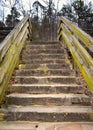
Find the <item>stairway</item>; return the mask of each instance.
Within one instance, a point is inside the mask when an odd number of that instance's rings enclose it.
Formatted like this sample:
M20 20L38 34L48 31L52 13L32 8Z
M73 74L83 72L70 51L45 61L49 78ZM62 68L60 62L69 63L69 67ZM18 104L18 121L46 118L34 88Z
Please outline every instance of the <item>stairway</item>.
M75 74L74 70L72 70L68 61L66 57L67 57L65 50L60 43L61 42L28 42L25 48L23 49L21 59L21 63L20 63L18 68L15 73L15 78L14 82L11 87L10 85L9 91L11 92L6 96L7 103L8 101L8 106L6 115L5 120L10 121L34 121L53 122L92 122L93 120L93 110L90 104L90 98L86 95L84 93L84 89L82 85L78 84L77 78Z

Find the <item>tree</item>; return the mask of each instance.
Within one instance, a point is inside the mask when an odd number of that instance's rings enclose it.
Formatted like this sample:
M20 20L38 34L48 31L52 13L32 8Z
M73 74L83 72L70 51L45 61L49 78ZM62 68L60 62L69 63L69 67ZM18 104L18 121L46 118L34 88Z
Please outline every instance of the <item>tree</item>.
M1 20L0 23L0 27L4 27L5 25Z
M24 7L23 1L21 0L15 0L15 6L13 7L16 7L17 11L19 11L22 16L25 16L27 13Z
M21 13L20 14L20 15L25 16L26 12L23 5L23 1L21 0L0 0L0 10L2 7L2 18L3 22L4 22L6 18L4 17L6 17L5 12L6 14L5 9L11 12L12 10L13 12L13 8L16 8L16 11ZM9 18L12 16L8 16Z
M58 11L58 16L64 16L69 19L72 20L74 18L73 14L72 7L69 3L68 5L63 5L63 7L59 13Z
M92 29L93 27L93 12L92 3L90 2L86 4L85 5L84 1L80 0L75 0L72 4L73 7L76 15L78 26L80 27L88 33L90 33L90 29Z
M29 15L33 17L31 17L32 23L33 24L33 36L36 36L36 39L40 38L40 35L41 35L40 29L41 30L41 23L40 22L42 21L42 14L41 13L44 8L44 6L38 0L35 1L32 6L33 7L32 10L30 10L30 13L33 13ZM30 8L31 9L31 8ZM40 15L41 14L41 15Z
M7 26L11 26L14 27L19 21L19 19L18 19L20 15L20 14L16 9L16 7L12 7L11 12L12 13L8 15L6 19L6 24Z
M44 33L46 37L46 38L50 40L51 39L52 40L55 36L56 38L55 34L56 36L55 30L57 32L56 28L57 28L56 12L55 6L52 0L48 0L50 1L45 1L46 5L46 10L45 8L44 16L42 20L42 25L44 32Z
M61 10L58 14L58 15L62 15L75 22L77 22L78 26L83 29L89 33L89 31L88 30L92 28L93 28L93 10L92 3L90 2L86 4L83 0L74 0L76 1L72 1L71 4L67 5L69 4L63 6Z

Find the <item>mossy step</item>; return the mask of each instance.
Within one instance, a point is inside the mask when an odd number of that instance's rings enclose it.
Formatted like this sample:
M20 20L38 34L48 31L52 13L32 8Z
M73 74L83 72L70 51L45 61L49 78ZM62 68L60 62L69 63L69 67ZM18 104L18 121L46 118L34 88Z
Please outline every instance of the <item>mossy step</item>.
M32 41L28 43L31 45L43 45L48 44L46 45L50 44L48 45L52 44L52 45L56 44L60 44L60 42L58 41Z
M15 83L20 83L24 84L22 83L27 84L39 84L37 83L42 84L71 84L76 83L76 78L73 76L16 76L15 79Z
M26 54L58 54L56 53L60 54L64 54L64 49L54 49L50 48L52 49L31 49L23 50L23 55Z
M72 84L57 84L53 85L43 84L13 84L11 87L10 85L9 92L13 92L11 93L15 92L22 93L37 94L41 94L46 93L44 94L57 93L80 93L78 94L83 93L84 93L84 87L80 86L82 85Z
M8 100L9 104L16 105L50 105L48 106L52 105L50 106L55 105L72 105L72 106L77 104L80 105L90 105L90 98L84 94L62 94L64 93L58 94L34 94L18 93L13 93L11 94L10 94L6 96Z
M73 122L77 122L75 121L79 122L84 121L84 122L86 121L87 122L92 121L93 123L93 110L91 106L47 106L43 105L45 106L10 106L8 109L8 113L6 117L7 120L18 121L16 120L22 121L20 120L27 121L40 121L55 122L59 122L63 121L70 122L68 121Z
M54 49L58 49L62 48L61 44L53 45L54 44L50 45L45 44L47 45L27 45L26 47L27 51L29 49L52 49L50 48Z
M56 59L60 59L63 58L61 59L65 58L65 55L55 54L33 54L35 55L31 54L24 54L22 57L22 59L29 59L27 60L32 59L51 59L51 58Z
M75 129L80 130L80 129L83 130L93 130L93 122L53 122L55 123L51 122L50 123L48 122L37 122L23 121L9 121L5 122L2 122L0 125L0 130L15 130L16 127L16 130L54 130L52 129L61 130L68 130L66 129L73 130L77 130Z
M40 76L38 75L43 76L44 76L48 75L46 76L51 75L56 76L54 75L59 76L61 75L66 76L75 75L74 71L67 69L63 69L59 70L55 69L57 70L54 69L51 69L51 70L47 68L41 68L43 69L39 68L42 70L36 69L38 70L24 69L20 70L16 70L16 76Z
M51 58L49 59L22 59L22 62L27 63L32 63L30 64L34 63L32 64L38 63L36 64L41 64L44 63L42 64L51 63L62 63L66 61L63 59L55 59Z
M65 61L61 63L48 63L42 64L44 63L39 63L31 64L33 63L29 64L31 63L25 64L19 64L19 69L38 69L46 67L49 69L56 69L54 70L59 69L63 69L68 68L69 70L69 63L68 65Z

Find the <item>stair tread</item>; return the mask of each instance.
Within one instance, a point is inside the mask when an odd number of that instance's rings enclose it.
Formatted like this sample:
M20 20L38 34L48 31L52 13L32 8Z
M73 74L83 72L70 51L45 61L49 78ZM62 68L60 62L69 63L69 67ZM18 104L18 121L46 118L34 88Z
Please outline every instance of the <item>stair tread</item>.
M82 87L82 85L72 84L13 84L11 85L15 87L16 86L26 86L24 87L28 86L26 87L36 86L40 86L44 87L48 86L53 87L61 87L59 86L66 87L70 86L75 87Z
M39 55L34 55L28 54L24 54L24 56L22 56L23 61L26 57L29 61L30 58L36 60L41 59L45 59L43 58L48 59L53 59L51 58L56 59L64 59L66 57L63 55L41 55L43 54Z
M45 50L54 51L63 51L64 53L64 49L60 48L45 48L41 47L41 48L36 49L38 48L27 48L23 51L34 51L34 50L38 52L39 51L47 51Z
M84 93L84 89L85 90L83 86L82 85L72 84L54 84L56 85L50 84L12 84L12 85L9 89L10 92L15 93L15 92L22 93L37 94L45 94L43 93L48 94L57 93L55 94L60 93L75 93L80 94Z
M52 46L56 46L54 47L58 46L62 47L61 44L53 44L55 45L51 44L41 44L43 45L37 44L38 45L34 44L29 44L25 47L33 46L34 47L45 47Z
M56 48L61 49L63 47L59 44L57 45L40 45L42 46L38 45L28 45L27 44L26 49L31 49L29 48L33 49L31 48L35 49L33 48L37 49L35 48L40 49L44 49L48 48L46 49L50 48L50 50L52 46L52 50L54 48L55 49Z
M44 71L45 69L51 71L64 71L75 72L73 70L68 68L66 69L67 68L59 69L51 69L46 66L46 68L42 66L43 67L39 67L36 69L29 69L23 68L25 69L16 70L16 72L26 71L30 72L28 71Z
M21 76L22 75L27 76L31 75L29 76L35 76L33 75L37 76L41 75L40 76L50 75L54 75L58 76L62 75L60 76L65 75L63 76L74 75L75 74L73 70L67 69L50 69L47 67L40 67L36 69L21 69L16 71L16 76Z
M31 56L62 56L65 55L62 53L62 54L61 53L55 53L53 54L52 53L50 54L50 53L41 53L41 54L36 53L36 54L30 54L30 53L27 53L27 55L31 55ZM26 53L23 53L23 54L26 54ZM24 55L23 56L24 56Z
M73 76L56 76L52 75L51 77L51 75L49 76L45 75L47 76L16 76L16 78L34 78L38 79L45 78L73 78L74 80L75 76L71 75Z
M48 61L53 62L51 61L56 62L57 61L64 62L65 59L54 59L50 57L48 60L48 58L42 59L37 59L39 58L35 59L28 59L30 60L26 59L22 59L22 61L29 61L27 62L34 61L40 61L45 62L43 61Z
M11 97L24 98L49 98L47 97L54 98L75 98L73 97L80 98L88 98L90 97L84 94L63 94L65 93L57 94L33 94L19 93L13 93L8 95L7 96L7 97Z
M29 64L31 63L27 64L19 64L18 68L19 66L19 70L24 69L28 70L32 69L35 70L33 69L38 69L44 67L46 67L47 65L48 69L52 70L50 69L56 69L54 70L61 69L67 69L65 68L70 69L71 69L69 64L64 63L60 64L62 63L56 64L52 63L40 64L37 63L36 65L36 63L32 64L33 63Z
M51 57L49 58L47 58L43 59L44 62L45 61L47 60L48 61L54 60L55 61L64 61L65 63L65 58L54 59ZM41 61L42 59L35 58L31 59L33 62L33 60L37 61ZM28 59L27 58L27 60L28 60Z
M32 64L36 63L38 64L41 63L51 63L49 62L54 63L61 63L65 62L64 59L55 59L52 58L48 59L28 59L30 60L26 59L21 60L26 63L34 63Z
M15 83L23 83L21 84L26 83L24 84L28 83L29 85L29 83L34 84L38 83L42 84L40 83L45 84L47 83L48 84L55 84L59 83L68 84L72 83L71 84L76 82L76 80L75 76L50 76L52 75L48 76L47 75L43 76L40 76L42 75L38 76L16 76L15 79Z
M0 125L1 129L0 127L0 130L15 130L16 127L16 130L44 130L52 128L56 128L56 129L60 128L59 129L61 128L61 130L64 129L69 129L67 128L71 129L72 128L74 130L78 129L79 130L78 128L82 128L82 130L93 130L93 122L88 122L90 121L86 122L58 122L60 123L54 122L56 123L50 122L52 123L46 122L37 122L23 121L9 121L5 122L2 122Z
M21 106L11 105L8 107L8 111L13 112L30 112L45 113L93 113L93 108L90 106L63 106L65 105L61 106L44 106L46 105L42 106L41 105L33 106Z
M64 50L60 49L61 50L51 49L52 50L46 49L48 50L42 49L37 49L39 50L35 49L28 49L30 50L25 50L24 49L23 54L27 54L25 53L30 54L43 54L41 53L48 54L56 54L54 53L58 54L56 53L60 54L58 53L62 54L60 55L64 54Z

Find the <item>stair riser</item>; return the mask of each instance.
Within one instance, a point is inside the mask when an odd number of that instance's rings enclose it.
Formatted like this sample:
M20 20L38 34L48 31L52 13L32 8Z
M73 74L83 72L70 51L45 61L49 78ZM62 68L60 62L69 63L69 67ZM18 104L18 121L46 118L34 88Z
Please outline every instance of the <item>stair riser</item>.
M24 97L26 98L23 98L19 97L21 98L15 97L7 97L8 101L10 105L21 105L19 104L24 105L50 105L48 106L53 105L77 105L75 104L82 105L80 104L85 105L90 105L90 103L89 98L79 98L75 97L69 98L71 97L67 98L66 97L64 98L59 98L45 97L47 98L43 97L39 98L38 97L36 98L30 97L32 98L28 98Z
M46 76L51 75L53 75L58 76L56 75L61 76L62 75L66 76L70 75L68 76L73 75L74 75L74 73L70 71L66 70L68 71L64 70L60 71L62 70L57 71L59 70L55 71L57 70L44 70L40 71L36 70L37 71L33 70L32 71L30 70L26 71L22 70L24 71L18 71L16 72L16 76L30 76L28 75L33 76L43 76L48 75Z
M21 86L23 87L20 86L16 87L18 86L14 86L10 87L10 92L14 92L12 93L17 92L21 93L36 94L44 94L45 93L46 94L59 93L57 94L62 93L81 93L79 94L84 93L84 88L80 87L74 87L68 86L70 87L63 86L65 87L62 86L58 87L44 86L33 86L29 87Z
M27 84L39 84L37 83L42 84L58 84L56 83L60 84L58 83L67 84L71 84L76 83L76 80L73 78L43 78L39 79L35 78L23 78L19 77L21 78L16 77L15 82L15 83L19 83L24 84L22 83Z
M7 117L5 118L9 121L12 121L10 120L15 121L19 120L28 121L39 121L54 122L64 122L62 121L70 122L87 121L85 122L89 121L93 121L93 116L90 116L93 114L83 113L84 114L78 113L39 113L35 112L37 113L33 112L35 113L31 112L27 112L27 113L24 112L20 113L22 112L15 113L15 112L13 113L9 112Z

